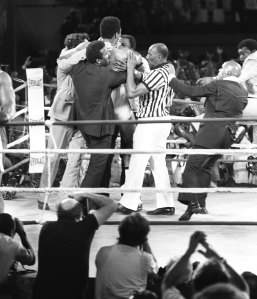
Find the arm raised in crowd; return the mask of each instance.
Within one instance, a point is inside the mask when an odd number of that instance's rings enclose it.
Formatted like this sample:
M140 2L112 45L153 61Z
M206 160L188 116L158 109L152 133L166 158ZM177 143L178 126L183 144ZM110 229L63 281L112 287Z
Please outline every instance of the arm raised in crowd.
M15 218L16 229L16 233L19 235L23 248L20 248L18 255L17 254L16 258L21 264L26 265L34 265L36 260L35 253L32 246L27 237L27 235L23 227L23 225L21 221L17 218Z
M181 280L185 277L185 271L189 271L188 270L190 263L190 259L192 255L196 250L196 249L200 243L201 244L206 241L205 240L206 236L204 232L199 231L197 231L192 234L190 238L189 245L185 253L168 269L164 277L163 284L163 291L174 286L175 286L180 283L185 282Z
M207 242L203 242L202 245L204 246L205 250L206 251L200 250L197 251L206 257L206 258L211 259L209 258L214 258L221 262L224 265L230 276L230 282L236 286L239 289L244 292L248 293L249 291L247 284L241 275L236 272L226 261L226 260L219 255Z
M106 196L101 195L92 193L82 193L70 196L80 202L85 200L86 199L87 199L96 206L98 207L98 209L94 211L93 212L93 213L97 220L99 226L103 224L113 213L117 208L117 203L112 199Z

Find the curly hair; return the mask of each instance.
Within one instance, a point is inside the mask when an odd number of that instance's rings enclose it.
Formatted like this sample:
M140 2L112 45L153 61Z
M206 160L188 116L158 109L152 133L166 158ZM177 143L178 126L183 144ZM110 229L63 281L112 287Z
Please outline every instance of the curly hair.
M69 49L75 48L76 46L85 41L85 39L90 40L90 38L88 34L86 33L73 33L68 35L67 35L64 41L64 45Z
M253 39L246 39L242 40L237 46L237 49L241 49L241 48L245 47L249 49L251 51L257 50L257 41Z
M102 59L102 53L100 51L105 47L105 43L103 41L97 40L98 41L93 41L87 46L86 53L87 61L92 64L96 62L97 59Z
M100 34L102 38L106 38L108 39L112 38L115 34L120 32L121 28L120 22L119 18L111 16L106 16L101 20L100 27Z

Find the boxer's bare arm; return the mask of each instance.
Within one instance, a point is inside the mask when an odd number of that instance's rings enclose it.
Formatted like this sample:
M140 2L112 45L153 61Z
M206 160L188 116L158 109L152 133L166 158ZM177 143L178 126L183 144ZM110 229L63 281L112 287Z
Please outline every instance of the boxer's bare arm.
M12 117L14 115L15 111L15 93L12 85L12 81L10 76L5 72L0 70L0 101L1 111L3 112L7 115L8 119Z

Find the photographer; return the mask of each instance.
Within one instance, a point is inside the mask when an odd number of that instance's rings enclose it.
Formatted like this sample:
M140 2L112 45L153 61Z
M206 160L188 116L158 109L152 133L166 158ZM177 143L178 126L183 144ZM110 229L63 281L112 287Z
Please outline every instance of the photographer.
M88 280L89 258L91 244L96 230L110 217L117 207L115 202L111 199L105 196L87 193L73 195L72 198L66 198L59 204L57 212L58 220L53 222L46 223L42 228L39 237L38 264L38 274L36 280L34 291L34 298L58 299L73 298L79 299L84 298L82 294L86 294L86 288ZM83 212L85 205L90 206L95 205L98 209L85 215Z
M24 265L31 265L35 264L35 254L33 249L28 239L22 223L18 218L13 218L10 214L4 213L0 213L0 294L11 293L12 289L11 280L13 279L9 273L12 266L13 262L17 261ZM16 232L20 238L22 245L18 242L13 240Z
M132 213L123 219L118 227L119 235L117 244L101 247L96 256L96 263L97 271L95 287L95 299L110 298L117 298L122 299L129 298L132 294L134 290L144 290L146 287L147 279L148 275L157 271L157 263L150 246L148 242L148 234L150 230L150 226L148 220L139 213Z

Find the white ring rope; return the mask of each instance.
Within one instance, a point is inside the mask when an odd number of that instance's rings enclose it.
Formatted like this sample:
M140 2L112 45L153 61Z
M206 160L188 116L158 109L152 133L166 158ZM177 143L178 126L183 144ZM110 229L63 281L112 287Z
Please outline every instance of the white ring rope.
M191 188L173 187L165 189L158 189L154 187L130 188L115 188L111 187L105 188L69 188L53 187L35 188L5 187L1 187L0 190L3 191L9 191L35 193L43 193L64 192L68 192L79 193L83 192L104 193L117 193L132 192L130 193L138 192L150 194L161 193L182 193L180 192L187 193L215 193L219 192L226 193L257 193L257 187L255 188L239 187L241 188L233 187L234 188L228 187L221 187L199 188Z
M92 154L168 154L183 155L188 154L193 155L191 154L214 155L228 155L232 156L242 154L252 155L257 154L257 144L255 149L197 149L178 149L152 150L139 150L135 151L134 149L47 149L41 150L19 149L0 149L0 153L26 154L33 153L44 153L48 154L55 153L67 154L71 153Z
M24 136L23 136L20 138L12 142L7 145L7 148L10 148L22 143L23 142L29 139L29 135L28 134Z

